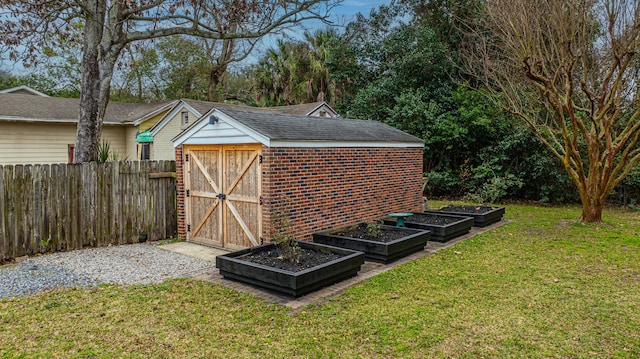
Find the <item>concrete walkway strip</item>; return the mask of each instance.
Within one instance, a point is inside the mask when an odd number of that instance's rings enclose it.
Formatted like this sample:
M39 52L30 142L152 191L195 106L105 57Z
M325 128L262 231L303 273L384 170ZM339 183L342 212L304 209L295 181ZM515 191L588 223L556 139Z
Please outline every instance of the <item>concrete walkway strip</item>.
M429 242L424 250L410 255L388 264L366 261L356 276L345 280L298 298L294 298L280 293L223 278L218 269L211 270L193 275L194 278L203 280L240 291L250 293L266 301L288 306L294 310L309 304L316 304L325 299L331 298L351 286L373 276L393 268L398 265L417 259L441 249L447 248L467 239L502 226L510 222L503 220L486 227L473 227L468 234L453 239L445 243ZM229 252L222 249L214 248L187 242L177 242L160 246L160 248L171 251L215 262L215 257Z

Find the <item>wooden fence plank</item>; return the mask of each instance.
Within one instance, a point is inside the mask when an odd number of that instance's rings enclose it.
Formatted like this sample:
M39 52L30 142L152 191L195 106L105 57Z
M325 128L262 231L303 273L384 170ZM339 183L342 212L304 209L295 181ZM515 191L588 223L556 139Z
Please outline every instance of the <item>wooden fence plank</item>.
M122 194L123 210L122 214L123 214L123 243L129 243L131 235L131 228L133 227L132 218L132 208L134 208L133 203L133 199L131 198L131 194L133 190L133 182L131 179L132 163L130 162L124 165L122 169L121 174L123 178L124 189Z
M80 216L83 212L83 194L84 196L82 185L82 168L80 164L73 164L68 168L71 170L69 174L73 185L69 187L71 207L70 206L71 225L70 229L72 238L72 245L70 249L82 249L81 240L83 234L81 228L81 220Z
M166 230L165 233L165 237L175 237L177 234L177 196L172 194L176 193L176 181L165 181L165 194L163 197L165 216L164 214ZM166 169L172 171L176 171L176 165L175 161L166 161L165 163Z
M113 204L113 197L111 197L113 181L113 170L116 163L109 162L105 164L105 171L103 174L103 187L99 194L102 196L102 201L101 216L100 216L102 227L101 231L104 238L103 241L103 245L109 245L117 243L113 237L113 227L110 225L113 212L110 209Z
M70 250L70 244L72 240L71 233L71 218L70 214L71 202L71 198L69 190L70 182L69 172L70 170L69 166L60 167L60 175L67 179L64 181L60 181L58 185L60 190L61 195L60 218L60 241L63 242L61 250Z
M41 253L45 253L52 250L51 249L54 245L54 240L55 236L53 224L55 220L55 199L53 196L55 189L52 185L52 179L53 177L51 173L53 165L44 165L42 176L43 193L41 198L44 204L41 212L44 217L42 227L43 228Z
M5 226L7 235L5 239L5 259L12 259L16 257L14 247L17 234L17 223L15 217L15 209L16 205L15 201L16 195L16 182L14 178L15 174L15 166L5 166L4 169L5 195L6 206L5 215Z
M29 247L28 254L32 255L36 253L42 253L42 248L43 226L45 218L43 219L42 210L45 205L42 197L43 191L47 191L43 187L43 170L42 165L37 164L32 166L32 176L30 202L30 210L28 215L31 219L31 233L29 237Z
M24 245L25 237L25 228L27 225L25 218L26 208L26 200L25 198L28 194L28 190L25 189L25 167L29 166L16 165L14 174L16 182L15 217L16 235L14 243L14 254L17 258L26 254Z
M154 227L155 219L154 210L155 212L155 196L157 196L155 182L150 179L148 174L151 173L158 172L157 162L153 161L145 161L147 166L146 173L141 174L141 182L144 183L145 203L145 222L144 235L146 235L149 240L153 239L153 240L157 239Z
M0 264L4 263L6 258L5 247L5 242L8 237L8 233L6 231L7 226L5 222L7 214L7 202L5 194L4 166L0 165Z
M113 194L115 202L114 203L114 208L113 225L116 230L117 241L118 244L122 244L124 236L123 225L124 221L122 196L124 189L123 176L120 174L125 163L126 162L118 162L114 170L114 192Z
M108 236L105 232L102 222L104 218L103 208L105 197L103 192L105 189L105 177L107 169L109 165L104 163L98 165L97 170L95 172L95 215L95 230L94 234L95 242L94 246L104 246L108 245Z
M95 176L96 172L96 162L91 162L87 169L87 165L82 167L86 170L83 174L83 181L84 189L88 192L86 204L86 210L89 214L89 216L83 216L83 225L86 229L85 235L83 239L83 247L89 247L96 246L95 235L96 211L96 205L95 201L97 189L97 185Z
M143 187L140 178L139 174L144 167L146 161L139 161L135 167L136 171L132 172L132 178L134 181L133 191L132 195L135 199L135 204L133 219L134 224L131 230L131 235L132 241L137 240L140 234L140 230L144 225L144 197L141 192Z
M50 167L50 175L48 185L50 189L49 194L49 206L50 228L49 226L50 238L49 249L52 251L57 251L61 250L61 226L60 224L62 203L64 202L59 184L63 181L55 180L60 177L60 164L52 164Z

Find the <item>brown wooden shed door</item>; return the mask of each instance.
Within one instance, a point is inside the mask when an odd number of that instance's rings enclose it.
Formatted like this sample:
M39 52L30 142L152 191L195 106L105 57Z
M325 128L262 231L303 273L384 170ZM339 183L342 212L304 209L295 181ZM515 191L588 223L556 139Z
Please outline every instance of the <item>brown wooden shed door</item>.
M194 242L234 249L244 248L258 245L260 241L261 221L260 201L261 185L261 176L259 160L261 149L261 145L207 145L205 146L185 146L185 179L187 218L187 239Z

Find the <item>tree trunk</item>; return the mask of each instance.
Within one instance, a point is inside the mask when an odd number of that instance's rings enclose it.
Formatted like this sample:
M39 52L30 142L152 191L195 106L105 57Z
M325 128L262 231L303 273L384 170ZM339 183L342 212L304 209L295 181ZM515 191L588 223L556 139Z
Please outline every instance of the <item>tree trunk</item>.
M220 102L224 100L224 94L219 95L217 90L218 86L222 84L223 77L226 70L226 66L222 66L215 64L211 66L209 73L208 96L208 101L215 102Z
M586 223L593 223L602 222L602 214L604 206L604 202L597 197L600 197L591 193L583 194L581 192L582 209L582 213L580 219L581 222Z
M112 76L116 61L125 43L122 34L122 23L110 26L112 30L109 34L104 32L106 18L107 0L89 0L87 9L95 9L95 12L87 12L86 26L84 32L84 40L82 66L82 88L78 121L74 151L74 163L92 162L97 160L98 148L101 136L101 130L110 94L110 87ZM110 21L118 22L117 12L121 9L116 6L111 6L108 10L115 13L110 15Z
M609 183L602 181L606 171L600 166L596 164L590 168L588 176L579 178L583 183L576 183L580 195L582 207L582 213L579 220L584 223L596 223L602 221L602 214L605 201L611 191L609 189ZM598 163L596 160L592 162Z
M211 65L209 73L208 96L208 101L224 101L224 93L219 97L217 92L218 86L222 84L224 75L227 70L228 64L232 61L232 57L235 46L235 39L224 39L222 43L221 52L215 63ZM231 26L231 31L235 31L238 25L234 23Z
M105 18L105 8L101 2L105 0L89 0L87 8L96 10L87 14L86 25L84 31L84 40L82 66L82 87L76 138L74 148L74 163L88 162L97 160L97 153L100 136L100 132L97 126L97 117L99 105L100 87L99 45L103 34L103 22Z

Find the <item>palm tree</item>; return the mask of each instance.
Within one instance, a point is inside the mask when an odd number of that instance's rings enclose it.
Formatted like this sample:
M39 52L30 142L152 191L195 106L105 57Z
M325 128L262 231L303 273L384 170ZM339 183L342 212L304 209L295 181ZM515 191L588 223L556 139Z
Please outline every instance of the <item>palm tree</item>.
M335 79L332 78L328 65L332 59L335 41L339 36L335 30L329 29L304 34L305 41L278 41L275 49L270 49L263 59L258 64L256 79L256 86L258 97L258 102L264 105L287 105L320 101L326 101L332 105L335 101L338 93Z

